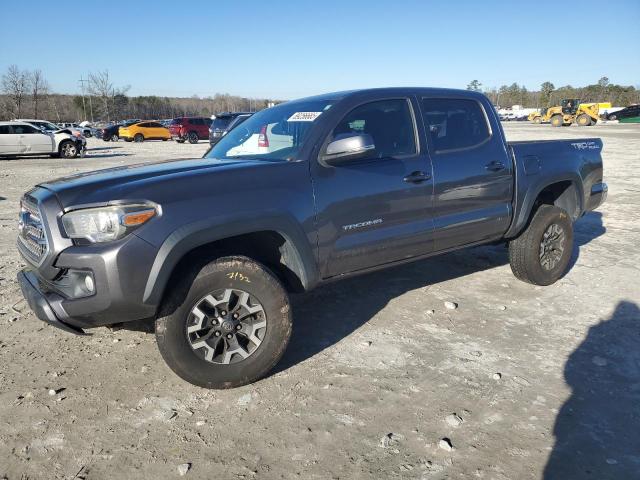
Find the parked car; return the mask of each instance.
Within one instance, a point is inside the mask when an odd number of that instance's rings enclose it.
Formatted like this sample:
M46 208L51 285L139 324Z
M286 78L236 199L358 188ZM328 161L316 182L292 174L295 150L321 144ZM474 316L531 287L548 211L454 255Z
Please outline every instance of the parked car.
M533 285L552 285L568 271L574 249L573 222L605 201L608 187L603 183L602 142L599 138L507 142L495 111L485 95L465 90L397 88L332 93L284 103L257 113L222 138L203 158L122 167L41 183L22 197L18 249L29 266L17 275L30 307L40 319L70 332L81 333L87 328L153 318L158 347L167 364L183 379L206 388L228 388L250 383L265 375L280 360L291 334L292 317L288 293L306 291L328 282L470 246L506 242L514 276ZM273 141L270 135L288 138Z
M640 105L633 105L616 111L608 114L607 120L618 120L622 123L640 123Z
M9 122L0 122L0 156L42 155L47 154L53 157L75 158L79 155L84 155L86 148L86 140L82 137L73 136L67 129L47 130L22 121L13 121Z
M216 138L220 138L227 132L232 121L234 121L238 116L245 115L252 115L252 112L221 112L211 117L213 121L210 128L209 137L211 140L212 134L214 139Z
M103 128L101 133L101 137L104 141L108 141L117 142L119 139L119 127L127 127L140 122L140 120L130 120L124 122L111 124Z
M183 143L187 140L193 144L197 143L200 139L207 139L209 136L209 127L213 121L209 118L203 117L180 117L172 120L169 129L172 138L179 143Z
M66 128L80 133L84 136L88 138L94 136L94 131L91 127L87 126L80 126L79 124L75 123L66 122L58 123L61 128Z
M250 117L254 113L239 113L233 117L230 122L226 123L226 127L222 122L216 126L214 120L209 129L209 141L211 146L215 145L219 140L231 130L243 122Z
M146 140L161 140L165 141L170 139L171 135L168 129L164 127L159 123L154 121L145 121L143 122L135 123L128 126L119 126L119 137L128 142L134 141L137 142L142 142Z

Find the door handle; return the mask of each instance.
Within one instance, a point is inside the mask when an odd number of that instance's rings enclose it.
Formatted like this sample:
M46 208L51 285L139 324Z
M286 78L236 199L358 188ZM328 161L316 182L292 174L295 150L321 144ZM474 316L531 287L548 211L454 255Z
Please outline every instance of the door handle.
M506 169L505 165L501 162L497 161L493 161L487 164L486 164L485 168L490 171L500 171Z
M432 177L430 175L424 172L420 171L415 171L410 174L406 176L405 176L403 180L408 183L415 183L415 184L423 182L428 180Z

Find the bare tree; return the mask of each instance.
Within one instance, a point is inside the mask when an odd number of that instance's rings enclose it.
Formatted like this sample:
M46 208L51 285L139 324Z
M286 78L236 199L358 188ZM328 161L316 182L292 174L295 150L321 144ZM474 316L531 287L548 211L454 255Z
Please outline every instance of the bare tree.
M29 89L29 77L28 72L22 71L15 65L10 65L6 73L2 76L2 80L1 84L2 88L2 92L8 96L10 100L10 108L13 115L17 118L21 118L23 100Z
M94 95L100 98L102 102L103 115L108 121L110 120L109 109L109 101L114 95L114 86L110 79L108 70L100 71L96 73L91 72L88 76L88 90L91 95Z
M39 118L39 105L41 98L46 99L46 96L49 92L49 87L48 83L44 77L41 70L37 69L29 73L30 81L30 86L34 109L34 118Z

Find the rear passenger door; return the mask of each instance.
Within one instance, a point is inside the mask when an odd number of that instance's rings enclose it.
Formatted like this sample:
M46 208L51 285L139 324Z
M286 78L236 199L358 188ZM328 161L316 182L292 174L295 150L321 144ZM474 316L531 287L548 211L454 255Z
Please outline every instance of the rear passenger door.
M14 134L13 130L11 125L0 125L0 155L4 155L15 154L18 152L18 142L19 138L17 134Z
M490 118L481 102L469 97L442 97L421 98L422 115L434 171L434 202L435 250L439 251L477 242L501 237L508 228L512 212L513 178L513 167L494 117Z

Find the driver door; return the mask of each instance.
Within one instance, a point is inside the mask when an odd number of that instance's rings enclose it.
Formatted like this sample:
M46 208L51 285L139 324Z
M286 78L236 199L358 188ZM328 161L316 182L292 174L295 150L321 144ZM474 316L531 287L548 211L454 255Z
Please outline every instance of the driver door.
M321 275L325 278L430 253L433 248L433 232L431 162L425 147L421 146L414 114L415 108L409 98L401 97L367 102L356 107L344 116L334 128L325 144L338 135L351 134L369 134L374 141L375 149L369 156L334 166L327 166L317 163L314 184L316 198Z

